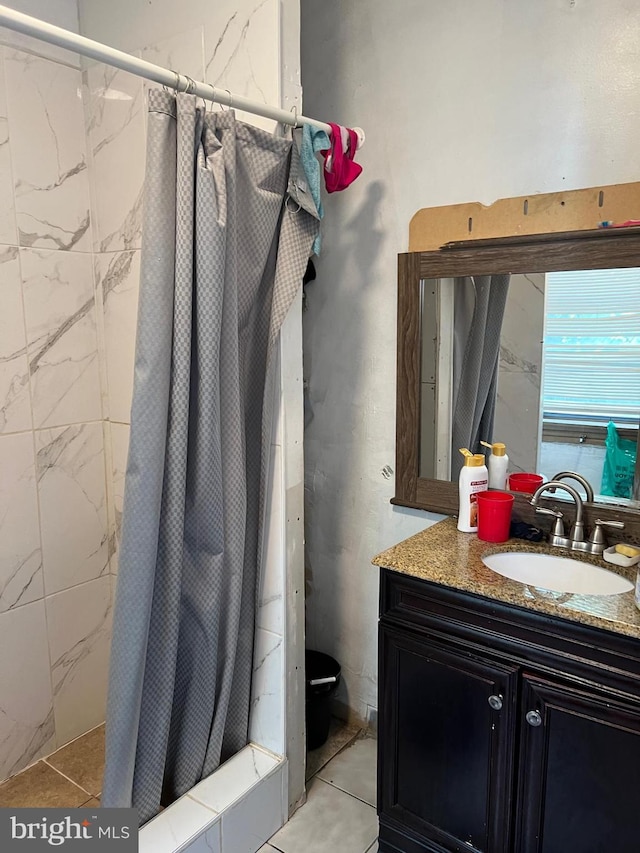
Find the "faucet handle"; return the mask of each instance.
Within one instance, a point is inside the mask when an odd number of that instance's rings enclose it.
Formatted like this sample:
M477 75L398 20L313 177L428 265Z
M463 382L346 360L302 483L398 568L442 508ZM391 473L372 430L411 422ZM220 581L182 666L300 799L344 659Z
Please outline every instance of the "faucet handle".
M624 529L625 525L624 522L609 520L595 519L594 526L589 541L590 544L604 547L606 543L603 527L606 527L614 529Z
M538 514L551 516L556 519L551 532L553 536L565 536L565 531L562 512L554 508L536 507L536 513Z

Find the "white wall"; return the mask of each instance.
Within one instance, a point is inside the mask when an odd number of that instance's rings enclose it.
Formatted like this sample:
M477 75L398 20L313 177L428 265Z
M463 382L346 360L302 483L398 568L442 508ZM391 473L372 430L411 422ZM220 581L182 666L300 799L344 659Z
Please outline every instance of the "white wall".
M631 0L484 0L410 0L358 2L354 0L308 0L303 5L302 38L304 113L366 129L367 141L359 156L365 173L347 192L325 199L324 247L317 280L308 287L308 309L305 315L305 371L309 386L308 426L305 434L309 596L307 607L309 641L342 661L348 702L361 715L376 702L376 646L377 570L368 564L372 554L428 524L426 514L417 519L388 505L395 488L382 469L394 466L395 383L396 254L407 250L409 220L418 208L469 201L491 202L497 198L640 179L640 4Z

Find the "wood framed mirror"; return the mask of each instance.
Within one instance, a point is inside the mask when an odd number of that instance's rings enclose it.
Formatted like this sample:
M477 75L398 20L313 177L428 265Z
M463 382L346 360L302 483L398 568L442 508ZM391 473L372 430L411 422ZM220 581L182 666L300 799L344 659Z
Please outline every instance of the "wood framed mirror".
M449 344L441 340L432 316L425 312L425 283L436 283L449 302L451 285L469 278L507 276L513 281L524 276L539 290L540 275L545 283L554 275L561 285L565 273L565 285L580 288L575 279L577 272L584 273L583 279L597 279L599 290L595 298L605 303L620 285L613 282L608 292L605 274L589 271L609 271L625 281L630 293L637 292L640 301L640 228L629 227L463 241L447 244L437 251L413 252L399 255L398 270L396 469L396 493L391 503L447 514L456 514L458 506L457 471L451 465L451 449L449 453L449 468L430 467L421 460L425 433L429 433L445 447L451 440L451 400L435 397L436 420L427 431L421 421L421 410L424 406L424 340L436 341L435 363L450 360ZM625 521L624 539L637 541L640 535L639 462L635 454L635 491L623 500L606 496L585 507L587 522L591 524L596 517ZM595 458L597 447L603 445L603 424L592 422L586 433L568 417L562 424L554 421L539 402L539 436L569 435L572 441L591 446ZM629 391L632 399L625 402L626 422L619 425L622 439L637 442L640 401L633 384ZM527 496L517 495L513 512L523 519L538 523ZM573 469L565 454L551 458L557 462L556 470L543 471L549 480L557 471ZM640 325L631 335L640 351ZM542 325L531 336L539 335L541 349L544 333ZM538 399L542 401L542 378L538 375ZM455 394L454 379L449 376L449 395ZM504 441L496 430L488 440ZM538 423L538 411L528 419ZM600 482L594 482L594 491L600 492ZM527 315L526 326L535 321ZM566 505L570 517L573 507ZM437 418L439 407L444 417ZM633 324L639 316L633 312ZM523 470L531 470L531 462ZM539 453L532 458L540 461Z

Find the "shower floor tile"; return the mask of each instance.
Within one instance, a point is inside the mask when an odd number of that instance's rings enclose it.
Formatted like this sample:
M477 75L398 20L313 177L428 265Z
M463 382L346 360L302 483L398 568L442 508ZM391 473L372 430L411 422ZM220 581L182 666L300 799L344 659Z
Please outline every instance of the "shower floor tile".
M5 807L73 808L83 806L95 808L100 806L99 798L104 764L104 726L100 726L67 745L24 771L0 784L0 808Z
M47 763L92 795L99 796L102 786L102 780L104 769L105 731L104 726L100 726L60 749L46 759Z
M88 793L63 776L43 761L41 761L0 785L0 807L9 808L33 807L46 808L77 808L89 799Z

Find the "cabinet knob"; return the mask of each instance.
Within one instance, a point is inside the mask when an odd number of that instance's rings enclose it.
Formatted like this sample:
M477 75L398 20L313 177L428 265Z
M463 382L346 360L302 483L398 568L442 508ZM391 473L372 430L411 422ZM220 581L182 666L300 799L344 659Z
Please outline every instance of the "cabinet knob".
M498 711L502 709L503 703L503 699L502 695L491 695L488 699L488 703L492 709Z
M532 710L526 713L526 720L529 725L536 727L542 725L542 719L541 714L537 711Z

